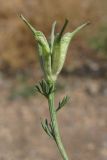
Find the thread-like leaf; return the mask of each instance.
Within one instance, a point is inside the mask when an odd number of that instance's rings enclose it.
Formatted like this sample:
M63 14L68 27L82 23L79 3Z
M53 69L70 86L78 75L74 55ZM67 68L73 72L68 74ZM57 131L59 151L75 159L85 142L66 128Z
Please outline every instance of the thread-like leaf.
M54 92L54 86L52 86L54 85L50 86L49 90L49 94L52 94L50 93Z
M35 87L38 92L42 94L43 94L43 93L39 85L36 85Z
M39 82L39 84L35 86L36 90L47 98L48 98L48 97L51 93L55 91L54 86L53 85L49 85L45 80L41 80L43 81Z
M46 118L45 121L41 121L41 123L42 127L48 136L52 138L53 137L51 129L48 123L48 120Z
M66 96L61 100L63 101L59 101L59 104L57 109L55 110L58 111L63 107L64 107L69 100L69 98L70 97Z
M46 131L49 136L52 137L51 131L49 127L48 120L46 118L45 121Z
M53 130L52 122L49 123L49 129L50 127L51 134L55 140L54 128Z

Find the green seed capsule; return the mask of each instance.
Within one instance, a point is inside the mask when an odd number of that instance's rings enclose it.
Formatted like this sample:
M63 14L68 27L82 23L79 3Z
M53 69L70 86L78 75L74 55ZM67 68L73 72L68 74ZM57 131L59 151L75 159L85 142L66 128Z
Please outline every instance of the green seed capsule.
M54 22L52 26L51 39L49 44L44 34L40 31L38 31L24 18L21 14L21 19L25 22L32 32L36 41L38 42L39 55L40 59L41 66L44 73L45 79L49 82L56 81L57 79L58 74L60 73L64 64L68 48L70 43L72 39L75 35L78 32L88 24L90 23L86 23L82 25L77 28L72 32L65 33L63 36L63 33L67 25L68 21L69 20L65 20L65 22L62 28L61 32L56 35L55 35L54 31L55 33L56 22Z

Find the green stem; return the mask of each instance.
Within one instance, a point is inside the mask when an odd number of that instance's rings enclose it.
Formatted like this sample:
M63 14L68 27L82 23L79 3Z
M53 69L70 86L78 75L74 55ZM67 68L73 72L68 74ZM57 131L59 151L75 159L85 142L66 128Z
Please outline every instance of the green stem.
M49 109L51 121L53 129L54 135L54 139L56 143L60 153L63 159L64 160L68 160L68 157L65 150L61 140L59 129L57 121L56 108L55 110L54 99L54 92L50 94L48 98ZM53 85L55 85L54 82Z

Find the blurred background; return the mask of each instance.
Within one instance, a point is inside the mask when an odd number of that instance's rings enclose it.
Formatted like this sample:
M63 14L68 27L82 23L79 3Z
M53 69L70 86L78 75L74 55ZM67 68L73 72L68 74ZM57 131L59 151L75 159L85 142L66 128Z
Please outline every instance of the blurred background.
M107 0L59 0L52 1L48 0L1 0L0 3L1 7L0 8L0 160L32 160L36 159L41 160L47 159L51 160L60 159L60 156L54 143L44 133L40 124L40 118L49 117L46 99L35 92L34 87L37 82L43 78L37 55L37 48L32 35L29 30L17 15L21 13L39 30L43 31L47 37L49 37L53 21L57 20L57 32L60 31L66 17L69 21L66 31L72 31L78 26L87 21L91 21L91 25L83 29L73 40L71 45L70 45L65 64L57 83L56 104L57 107L58 102L64 95L68 95L71 97L69 102L65 108L57 114L64 143L69 155L70 159L81 160L107 160Z

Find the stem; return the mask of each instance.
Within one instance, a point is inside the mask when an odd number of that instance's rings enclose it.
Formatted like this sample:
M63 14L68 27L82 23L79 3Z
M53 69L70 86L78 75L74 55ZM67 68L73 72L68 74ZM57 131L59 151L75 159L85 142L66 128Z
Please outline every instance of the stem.
M49 109L51 121L53 129L54 135L54 139L56 143L58 148L63 160L68 160L68 157L64 148L63 144L61 140L59 129L57 121L56 108L55 110L54 99L54 92L50 94L48 98ZM53 87L55 85L53 82Z

